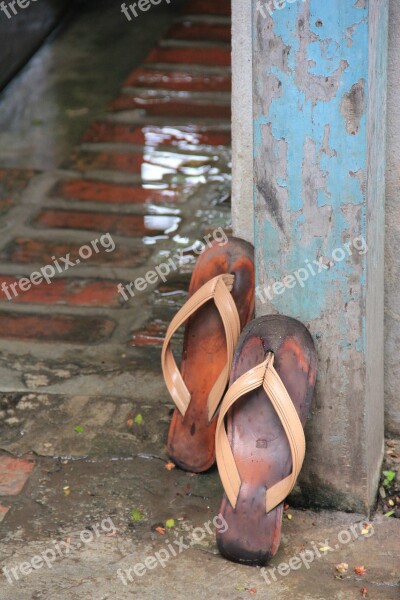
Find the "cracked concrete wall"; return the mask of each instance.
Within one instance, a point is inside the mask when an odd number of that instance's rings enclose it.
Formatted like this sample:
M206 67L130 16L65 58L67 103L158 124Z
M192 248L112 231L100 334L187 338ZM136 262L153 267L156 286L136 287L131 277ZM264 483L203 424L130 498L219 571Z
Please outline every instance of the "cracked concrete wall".
M68 7L68 0L40 0L40 2L25 3L23 8L16 6L16 16L8 6L10 2L5 2L5 12L0 12L0 89L5 86L15 73L26 63L50 32L55 28L61 17Z
M400 2L396 0L391 0L389 17L389 55L388 74L387 163L386 186L386 236L385 259L385 383L386 405L386 428L388 433L400 435L400 365L398 359L398 352L400 344L400 255L399 251L400 245L400 103L399 88L400 66Z

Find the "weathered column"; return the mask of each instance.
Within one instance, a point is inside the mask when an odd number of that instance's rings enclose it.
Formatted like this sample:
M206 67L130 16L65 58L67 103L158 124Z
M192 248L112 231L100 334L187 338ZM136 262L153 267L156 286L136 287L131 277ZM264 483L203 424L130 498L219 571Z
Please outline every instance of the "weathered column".
M319 373L313 413L307 428L308 452L300 482L303 501L341 509L368 510L374 502L383 452L384 427L383 366L383 310L385 125L388 0L277 0L268 2L253 0L253 74L255 233L258 280L258 315L277 312L301 319L310 329L316 342L319 359Z
M253 98L252 43L252 1L232 0L232 222L234 231L242 238L253 243L254 237L253 171L253 116L252 112Z

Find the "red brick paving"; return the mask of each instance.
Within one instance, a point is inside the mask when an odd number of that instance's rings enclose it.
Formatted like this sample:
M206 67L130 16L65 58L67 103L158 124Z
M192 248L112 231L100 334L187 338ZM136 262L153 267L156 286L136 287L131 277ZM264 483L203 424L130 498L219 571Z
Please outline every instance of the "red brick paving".
M143 148L132 152L89 151L77 148L67 166L79 170L113 171L141 175L150 164L146 160L153 160L149 147L162 149L166 145L183 149L188 145L230 145L230 133L215 131L215 124L203 129L198 125L167 127L146 126L146 116L174 119L201 119L230 120L230 106L221 103L219 92L231 92L231 51L226 45L230 42L230 27L218 21L192 22L188 18L170 28L166 38L177 41L175 46L160 45L150 52L144 64L134 70L126 81L125 86L154 90L153 94L122 92L112 105L114 111L141 109L138 113L139 124L123 123L124 115L118 115L119 122L95 122L84 136L84 143L115 143L134 144ZM146 185L115 183L80 179L60 179L49 193L49 197L80 202L83 209L75 210L43 208L33 222L37 232L11 240L0 252L0 259L9 263L26 265L27 274L39 270L33 266L51 264L54 257L64 257L69 254L72 261L77 261L80 243L58 241L50 230L46 239L36 239L38 228L63 230L67 240L68 232L85 230L90 244L90 232L108 232L137 239L137 250L119 242L114 252L101 251L82 263L132 268L143 265L149 258L152 249L141 244L141 237L162 234L168 230L173 231L180 221L176 217L157 215L146 216L109 212L103 203L112 203L115 211L119 205L161 204L179 201L180 189L148 189ZM88 316L86 307L117 307L119 300L115 282L103 278L100 270L98 277L59 278L50 285L42 284L18 295L14 302L33 306L28 314L11 310L5 297L1 297L4 312L0 312L0 337L6 339L60 343L93 344L107 341L117 327L114 318ZM33 171L13 170L0 170L0 212L12 206L15 195L23 189L34 175ZM134 332L130 344L137 347L161 346L167 325L167 317L159 319L155 314L140 331ZM183 14L230 16L230 0L190 0L183 6ZM55 307L51 315L35 314L34 306L38 303ZM213 100L193 98L189 92L215 93ZM72 306L77 314L57 314L57 305ZM84 210L86 202L96 202L102 209L95 212ZM16 277L5 274L0 280L11 286ZM190 47L182 47L181 40L193 41ZM196 44L202 41L214 43L214 47ZM197 72L192 74L191 65L198 65ZM208 67L222 67L221 73ZM171 97L170 91L182 92ZM157 67L156 63L162 63L165 69ZM161 174L166 171L161 166L158 170Z
M165 145L171 146L184 144L197 145L229 146L231 141L231 134L227 132L221 132L196 128L182 127L184 128L164 127L164 128L152 126L142 128L132 125L108 122L95 122L88 130L83 139L84 142L96 142L119 143L141 144L149 146L157 146L161 147ZM118 188L117 184L110 184L108 189ZM166 200L160 192L159 202ZM114 196L119 196L117 190ZM151 200L151 202L155 202L159 200Z
M125 93L110 104L110 111L137 110L143 110L149 115L158 116L188 117L197 118L230 119L231 113L231 109L229 105L223 105L212 102L202 102L190 101L186 98L178 99L173 99L165 97L147 99L139 98L137 96Z
M23 289L28 290L23 292L18 285L11 288L10 286L25 278L18 278L0 274L0 286L5 283L8 287L6 288L7 294L2 290L0 290L0 301L28 304L68 305L73 306L84 306L115 307L120 305L117 296L117 282L107 280L97 281L82 279L55 279L50 285L45 281L37 285L30 284L30 289L28 289L29 285L26 281L23 281ZM16 289L17 297L12 291Z
M153 204L166 203L172 203L176 202L178 194L176 191L165 189L148 189L142 186L134 185L126 185L78 179L60 181L53 189L52 195L66 199L83 201L100 202L120 204L142 204L149 203ZM98 136L105 132L100 126L98 130ZM102 141L123 141L119 138L115 139L101 140ZM96 135L93 129L93 135Z
M210 92L231 92L231 78L230 74L218 74L214 73L204 74L197 74L189 71L170 71L151 69L138 68L129 76L125 83L126 87L142 87L152 89L160 89L174 91L183 91L200 92L206 90Z
M43 227L82 230L116 233L116 234L132 236L149 236L162 233L171 227L176 221L176 217L153 215L146 216L138 215L129 215L97 212L56 210L50 209L41 211L35 223Z
M159 47L151 50L145 62L148 63L168 63L191 64L211 66L231 66L231 50L219 47L183 48Z
M35 465L34 461L29 461L24 459L16 458L9 456L0 456L0 496L15 496L21 492L27 480ZM7 507L1 507L3 515L9 509L3 510Z
M231 27L227 25L204 23L194 23L190 21L184 21L186 22L174 24L167 33L168 38L180 40L207 41L225 42L230 43L231 39Z
M4 339L37 342L60 342L82 344L87 345L101 342L109 339L115 328L115 324L111 319L96 317L62 315L58 316L30 314L8 313L2 312L0 316L0 338Z
M0 253L0 260L16 264L37 264L42 265L51 264L53 256L57 257L64 257L70 254L70 259L75 262L78 257L78 252L81 246L80 244L23 238L18 238L7 245ZM137 250L121 244L119 244L113 252L106 252L103 250L97 254L93 254L87 264L94 265L111 265L134 268L143 265L149 255L149 251L148 247L141 245Z

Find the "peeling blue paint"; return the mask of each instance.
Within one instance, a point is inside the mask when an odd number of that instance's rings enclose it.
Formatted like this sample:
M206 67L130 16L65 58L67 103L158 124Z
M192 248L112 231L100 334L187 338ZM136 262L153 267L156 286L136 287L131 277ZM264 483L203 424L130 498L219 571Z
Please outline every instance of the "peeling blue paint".
M359 235L365 236L366 221L364 207L365 199L358 178L349 173L366 172L367 141L365 106L355 135L348 133L341 109L344 97L351 92L353 86L363 81L366 93L368 84L368 8L360 9L346 1L324 3L319 0L310 0L310 14L307 22L307 7L302 3L287 5L285 10L273 12L274 35L289 49L287 68L285 72L275 64L266 67L265 76L273 75L281 82L280 96L271 99L268 112L254 120L254 151L256 159L263 148L263 129L268 126L276 142L273 155L278 158L277 145L284 139L286 143L287 177L277 177L276 184L287 193L286 205L281 207L290 217L285 216L285 231L281 232L272 217L267 214L264 223L256 224L256 240L262 241L261 251L268 270L267 280L273 283L305 266L306 259L311 262L321 256L329 258L334 248L342 248L345 242ZM348 257L315 277L311 275L303 288L299 285L272 299L273 306L280 312L307 320L318 319L332 304L332 295L342 294L343 304L357 300L357 289L350 295L349 282L354 273L354 257ZM331 210L331 221L329 231L311 235L310 210ZM314 197L305 197L314 188L305 185L303 170L305 161L311 162L320 175ZM309 27L314 37L303 50L296 28L301 17ZM351 206L361 206L359 230L352 228L342 209ZM317 87L327 85L326 78L330 78L329 83L337 87L331 97L324 97ZM300 60L306 60L306 80L298 82ZM343 336L346 340L347 315L338 315ZM365 256L361 256L363 271L358 285L365 285ZM365 336L357 342L356 350L361 351L365 346ZM306 157L306 149L311 143L313 152ZM353 44L348 44L350 28ZM304 216L307 204L309 212Z

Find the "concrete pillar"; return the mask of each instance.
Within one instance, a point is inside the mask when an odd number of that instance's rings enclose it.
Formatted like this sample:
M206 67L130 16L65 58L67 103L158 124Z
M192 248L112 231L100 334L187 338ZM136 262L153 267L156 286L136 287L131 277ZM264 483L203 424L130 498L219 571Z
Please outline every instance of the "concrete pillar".
M252 64L252 5L250 1L232 0L232 222L233 230L242 238L252 243L254 242L254 215L253 192L253 118L252 113L253 91Z
M388 0L338 0L326 2L319 0L253 0L253 83L255 234L258 286L257 314L281 313L300 319L309 327L316 341L319 359L319 374L313 412L307 428L308 451L300 481L302 502L341 509L367 511L374 504L383 452L384 430L383 368L383 299L385 127Z

